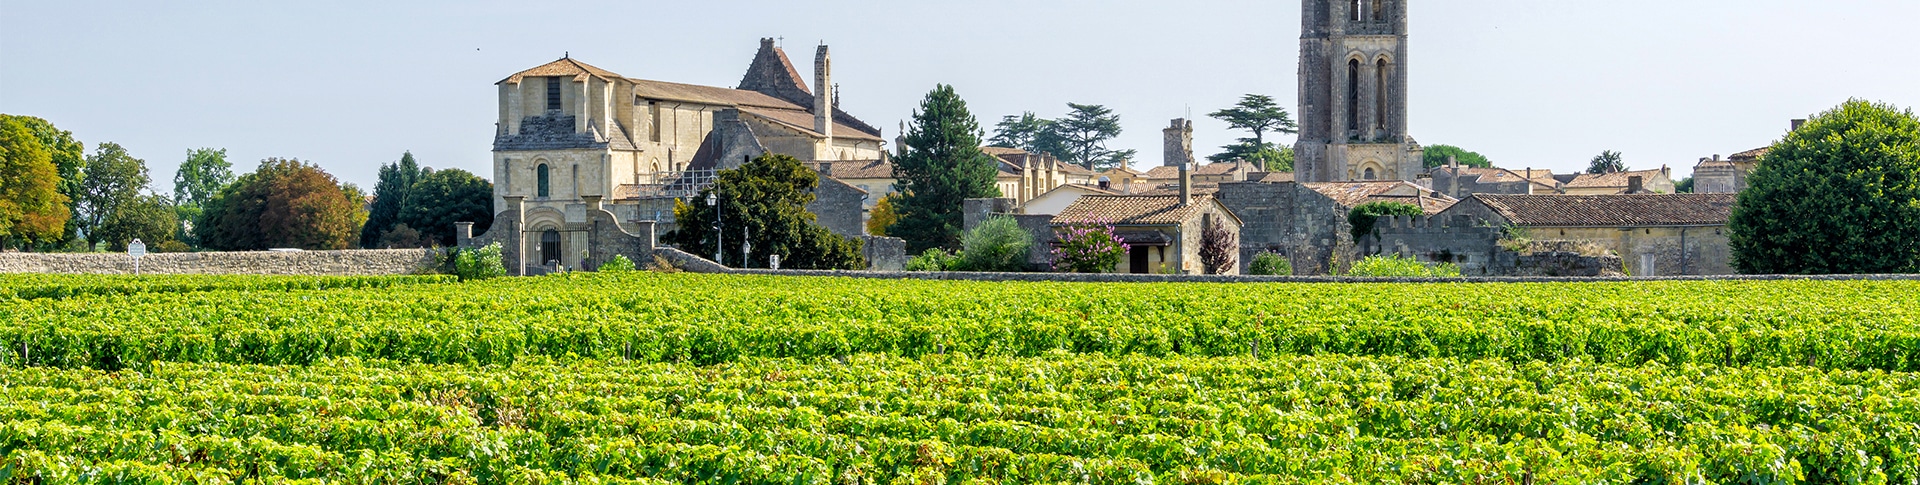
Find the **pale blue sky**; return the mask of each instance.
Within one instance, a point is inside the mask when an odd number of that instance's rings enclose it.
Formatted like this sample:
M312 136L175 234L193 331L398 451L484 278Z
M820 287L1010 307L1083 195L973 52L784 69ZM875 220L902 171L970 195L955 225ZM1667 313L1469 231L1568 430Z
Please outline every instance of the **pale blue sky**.
M192 147L224 147L243 173L268 156L313 160L343 179L370 188L377 166L410 149L424 164L488 174L497 80L570 52L576 58L631 77L723 86L736 85L761 37L781 37L810 81L811 47L822 40L832 45L843 108L886 131L888 139L934 83L954 84L987 129L1001 116L1027 110L1058 117L1067 102L1107 104L1121 114L1127 131L1113 146L1141 150L1140 165L1160 163L1159 128L1190 110L1197 119L1196 143L1208 153L1239 135L1203 115L1251 92L1273 95L1294 111L1300 9L1297 1L789 1L626 2L388 1L381 2L0 0L0 112L44 116L88 144L116 141L151 164L158 189L170 192L172 171ZM1601 149L1621 150L1633 167L1671 166L1684 175L1698 158L1764 146L1783 134L1789 121L1858 97L1912 107L1920 104L1920 2L1909 0L1413 0L1410 130L1420 142L1454 144L1484 153L1502 166L1576 170Z

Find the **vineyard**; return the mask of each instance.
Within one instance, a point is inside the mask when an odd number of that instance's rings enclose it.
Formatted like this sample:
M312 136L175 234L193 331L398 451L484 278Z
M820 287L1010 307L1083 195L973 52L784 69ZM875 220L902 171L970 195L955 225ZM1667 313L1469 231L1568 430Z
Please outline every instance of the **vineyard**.
M0 483L743 483L776 484L959 483L1920 483L1920 282L1781 281L1524 284L1111 284L908 281L637 273L456 282L438 277L363 278L3 276L0 285Z

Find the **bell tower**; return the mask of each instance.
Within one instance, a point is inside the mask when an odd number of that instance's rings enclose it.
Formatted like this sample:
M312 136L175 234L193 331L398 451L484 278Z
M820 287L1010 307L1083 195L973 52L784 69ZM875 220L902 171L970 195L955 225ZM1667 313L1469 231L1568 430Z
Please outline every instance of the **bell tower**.
M1299 81L1300 134L1296 149L1296 180L1303 182L1331 182L1373 180L1414 180L1422 171L1422 149L1407 133L1407 0L1302 0L1303 7Z

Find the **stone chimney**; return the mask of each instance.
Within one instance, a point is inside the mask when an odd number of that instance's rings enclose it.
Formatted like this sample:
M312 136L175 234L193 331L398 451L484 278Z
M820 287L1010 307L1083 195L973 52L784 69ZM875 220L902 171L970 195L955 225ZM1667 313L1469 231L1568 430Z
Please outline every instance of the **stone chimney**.
M1182 207L1191 205L1192 201L1192 187L1190 163L1182 163L1178 165L1179 169L1179 202Z
M1790 123L1790 130L1796 131L1802 127L1807 121L1806 119L1793 119Z
M1644 192L1644 182L1642 176L1635 175L1628 177L1628 183L1627 194L1638 194Z
M1449 179L1449 184L1448 195L1455 198L1459 198L1459 188L1460 168L1456 156L1448 155ZM1531 183L1529 180L1526 185L1529 189L1529 193L1531 193Z
M831 82L831 66L828 46L823 44L818 47L816 52L815 73L816 78L814 88L815 92L814 115L815 131L826 137L830 143L833 136L833 115L835 103L833 86Z
M1164 155L1163 166L1182 166L1192 161L1192 125L1190 121L1185 119L1173 119L1170 127L1163 130L1164 138L1163 151Z

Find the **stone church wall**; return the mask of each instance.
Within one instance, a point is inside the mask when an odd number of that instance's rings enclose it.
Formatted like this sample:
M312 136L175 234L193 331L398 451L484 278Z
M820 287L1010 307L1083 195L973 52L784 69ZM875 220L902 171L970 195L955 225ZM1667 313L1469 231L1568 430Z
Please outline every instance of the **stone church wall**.
M433 272L437 267L440 251L427 249L295 251L168 253L151 253L142 258L138 270L142 274L317 275L362 276L422 274ZM133 274L135 270L132 258L122 253L0 253L0 273L93 274Z

